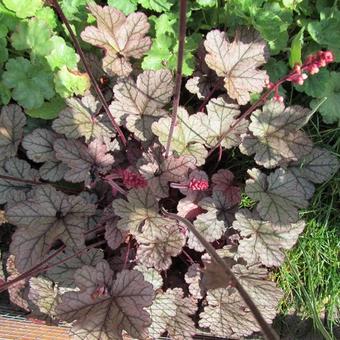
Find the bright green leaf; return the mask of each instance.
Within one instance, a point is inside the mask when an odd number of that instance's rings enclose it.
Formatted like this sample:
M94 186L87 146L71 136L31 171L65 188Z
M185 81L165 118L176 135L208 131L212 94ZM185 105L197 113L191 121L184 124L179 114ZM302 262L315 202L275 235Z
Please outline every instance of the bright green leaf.
M3 0L4 5L10 10L15 12L18 17L20 18L24 18L34 16L37 10L41 8L43 5L43 1L41 0Z
M59 69L64 65L71 69L76 69L79 58L74 49L68 46L63 38L58 36L53 36L50 40L53 47L51 52L46 58L52 70Z
M5 85L12 90L12 96L18 103L26 109L38 108L42 105L45 99L51 99L55 94L52 81L53 75L46 69L45 65L39 64L33 64L28 60L22 57L9 59L5 66L6 70L3 74L2 78Z
M162 12L169 11L175 1L173 0L138 0L138 3L144 7L144 8L152 10L158 12Z
M108 5L113 7L119 10L125 14L126 15L127 15L136 11L137 9L137 0L127 0L123 1L119 0L108 0Z
M43 7L36 12L35 16L38 20L45 21L45 22L49 27L49 28L53 30L54 29L57 27L58 21L57 17L54 11L51 7Z
M48 54L51 48L51 43L50 39L52 33L45 21L40 20L33 18L26 22L22 21L18 26L16 32L13 33L11 37L12 44L15 49L19 51L30 49L34 55L39 56L44 56Z
M291 46L290 50L289 63L291 67L294 67L295 64L302 64L301 55L302 46L304 41L304 35L303 37L304 31L304 26L294 37L292 40Z
M56 92L62 97L65 98L69 97L73 95L83 95L90 87L90 81L89 77L86 73L82 73L78 71L72 72L68 70L66 66L63 66L60 71L56 74L54 78L55 88Z

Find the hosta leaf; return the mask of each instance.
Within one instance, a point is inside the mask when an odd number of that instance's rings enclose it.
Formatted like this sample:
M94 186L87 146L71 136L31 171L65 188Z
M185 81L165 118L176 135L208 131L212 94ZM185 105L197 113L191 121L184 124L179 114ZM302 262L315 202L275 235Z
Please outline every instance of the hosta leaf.
M240 231L242 238L239 242L238 253L242 257L249 263L254 263L259 261L268 267L273 266L278 266L282 264L285 256L283 250L292 248L296 242L300 233L303 231L305 225L304 221L300 221L294 224L288 224L284 226L279 226L267 221L260 220L253 215L247 210L240 210L236 215L236 219L232 226L235 229Z
M57 135L57 134L50 130L44 129L35 129L33 132L25 136L23 140L22 145L27 151L27 155L29 159L33 160L35 162L40 163L50 161L56 161L55 152L53 148L53 144L56 140L61 137Z
M6 161L0 169L0 175L14 177L23 180L32 181L31 184L19 181L7 179L0 178L0 205L8 202L18 202L26 199L26 195L32 188L32 186L37 179L38 178L38 174L36 170L31 168L31 166L26 161L15 158L11 158Z
M74 256L66 261L65 260L73 255L75 253L67 248L64 252L57 255L49 262L50 269L46 272L46 276L53 281L59 285L59 287L75 287L74 276L77 269L79 269L85 265L89 265L94 266L103 259L104 255L100 249L91 249L86 252L84 252L77 256ZM53 264L63 262L56 265Z
M250 92L261 92L265 84L267 77L266 71L257 69L267 61L267 51L266 44L255 30L249 29L244 29L237 32L234 40L232 43L227 40L225 33L218 30L214 30L208 33L204 45L207 51L205 59L208 66L216 72L219 77L224 77L224 81L228 94L232 99L236 99L238 103L242 105L247 103L250 99Z
M196 312L197 307L194 299L185 297L181 288L175 288L173 289L168 289L165 293L161 292L157 294L152 306L148 308L148 310L152 319L152 323L149 329L149 335L156 338L166 331L168 332L171 339L179 340L190 339L195 333L194 321L189 317Z
M112 206L116 215L121 218L118 222L117 227L123 231L128 230L133 234L139 234L143 228L143 233L149 231L151 234L153 229L157 229L159 224L163 222L164 218L160 216L159 212L158 204L153 193L148 187L144 189L133 189L128 192L127 197L127 201L123 199L117 199L113 201Z
M114 161L113 156L107 153L107 147L101 140L97 139L94 140L87 146L77 140L72 140L58 139L54 144L54 149L56 152L56 158L66 164L69 168L65 174L64 178L68 181L73 182L80 182L84 181L87 183L91 180L91 176L96 173L107 172L111 167Z
M76 284L82 290L78 292L68 292L62 295L62 301L57 307L57 316L68 322L76 321L73 325L71 332L80 339L99 339L103 340L118 339L122 339L122 330L126 331L131 337L140 338L145 338L147 335L147 328L151 322L149 315L144 308L151 306L154 295L152 285L144 280L141 272L125 270L117 273L115 280L112 279L113 274L107 262L103 261L97 264L96 267L85 266L77 271L75 275Z
M137 77L136 83L131 79L126 79L119 82L114 88L115 99L110 106L110 110L114 116L118 118L121 124L123 124L141 140L148 140L152 138L151 126L158 118L167 115L166 111L162 109L169 101L173 92L173 83L171 71L165 69L156 71L145 71Z
M162 287L163 283L163 279L161 275L158 271L153 268L148 268L142 265L138 265L133 268L135 270L137 270L142 273L145 281L149 282L153 285L153 289L156 291L158 289Z
M132 66L130 62L131 57L138 59L142 57L146 51L150 49L151 43L151 39L145 36L149 29L149 25L147 21L147 16L143 13L133 13L126 17L123 13L116 9L108 6L102 7L93 3L87 6L97 20L97 27L89 26L80 34L83 40L93 45L103 48L105 51L105 56L103 60L103 69L111 76L116 74L120 76L128 76L132 70Z
M87 142L91 139L108 136L112 136L115 134L113 128L108 124L106 122L104 118L100 116L95 119L91 117L98 111L99 103L95 101L94 96L84 96L81 101L76 98L71 98L66 101L68 106L67 108L59 113L59 117L54 121L52 126L55 131L61 134L65 134L69 138L78 138L84 136Z
M55 309L59 298L57 286L54 286L53 282L49 281L49 280L42 277L32 277L29 282L30 282L30 287L28 295L29 300L38 307L39 311L49 316L54 317L55 315Z
M15 156L17 152L18 146L21 140L23 133L23 128L26 123L26 119L24 114L19 106L14 104L10 104L10 105L2 107L1 111L0 120L0 160L2 160Z
M251 198L259 202L256 209L264 220L268 220L274 223L281 224L293 223L298 221L298 208L304 208L308 206L308 203L305 197L304 191L300 187L294 175L281 168L267 176L257 169L247 170L251 178L246 181L245 193Z
M163 220L168 224L159 225L157 231L153 234L146 234L138 235L137 238L139 245L137 252L137 257L140 263L148 267L154 267L157 271L167 270L172 263L171 257L177 256L181 251L186 242L186 237L180 230L177 224L173 224L171 221Z
M240 135L246 132L249 122L246 120L241 120L233 130L227 134L225 134L235 122L235 118L240 114L239 106L231 103L227 103L223 97L218 97L220 98L210 100L210 101L207 105L207 109L208 115L202 113L198 113L197 116L200 121L200 125L206 129L206 133L202 142L209 147L216 145L222 136L221 145L227 149L239 145L241 141Z
M171 149L179 156L191 156L195 158L198 166L204 164L207 155L207 151L203 145L203 141L206 134L206 128L200 124L200 121L196 114L189 116L187 112L184 108L180 107L178 110L178 120L175 126L171 142ZM159 121L152 124L152 130L154 134L158 136L159 140L163 146L166 146L169 131L171 123L171 118L169 117L159 119Z
M94 214L95 210L94 205L88 203L78 196L68 196L56 190L50 185L40 185L35 188L31 197L25 201L13 204L6 209L6 216L9 222L19 227L13 235L11 246L11 253L15 255L16 259L16 265L20 273L29 269L40 261L48 252L55 241L60 240L70 247L77 248L84 246L84 238L83 229L88 217Z
M241 199L241 195L240 188L237 186L233 185L234 183L234 174L230 171L226 169L220 169L219 171L212 176L213 190L215 192L219 191L222 192L230 206L232 206L240 203Z
M183 182L187 177L190 169L193 169L195 165L195 158L186 156L176 157L170 155L166 160L161 154L155 155L152 153L145 153L138 163L137 163L139 170L147 180L149 186L157 197L167 197L169 193L169 182Z
M312 149L312 142L305 133L298 130L310 119L310 110L297 106L293 106L285 108L284 105L276 101L269 101L264 105L262 110L257 110L252 114L249 129L253 134L243 136L243 140L240 149L242 153L249 155L255 153L255 161L259 164L267 168L274 168L283 161L295 161L309 153Z
M212 242L221 238L225 230L224 221L222 220L218 220L217 216L218 210L214 208L210 208L206 213L198 215L197 219L194 221L194 225L196 228L204 237L208 242ZM199 240L190 232L189 233L188 244L189 248L193 249L197 251L204 251L205 249Z

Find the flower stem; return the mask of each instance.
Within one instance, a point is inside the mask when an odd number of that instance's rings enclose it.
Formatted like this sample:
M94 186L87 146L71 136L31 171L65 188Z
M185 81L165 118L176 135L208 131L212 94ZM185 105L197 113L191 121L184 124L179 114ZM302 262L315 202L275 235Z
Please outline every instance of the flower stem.
M61 20L65 25L69 33L75 48L81 59L86 71L90 78L95 91L100 101L103 106L105 111L111 122L118 134L123 144L126 145L127 143L126 139L122 131L110 111L109 107L101 90L91 70L87 60L77 38L73 32L68 20L65 15L57 0L50 0L50 4L54 9Z
M187 4L187 0L180 0L180 7L179 30L179 43L177 59L177 65L175 85L174 91L173 102L172 119L166 146L165 158L168 158L170 150L171 142L175 127L177 119L177 113L180 99L180 95L182 80L182 70L184 54L184 50L186 33L186 18Z
M243 287L237 278L228 266L224 261L218 254L211 244L200 234L191 222L184 218L172 213L167 212L163 209L164 215L172 219L176 219L186 225L188 228L200 242L204 247L215 262L220 266L223 271L227 276L232 278L233 284L249 308L257 322L261 328L264 335L266 339L271 340L279 340L279 337L269 324L265 320L261 313L255 304L252 299Z

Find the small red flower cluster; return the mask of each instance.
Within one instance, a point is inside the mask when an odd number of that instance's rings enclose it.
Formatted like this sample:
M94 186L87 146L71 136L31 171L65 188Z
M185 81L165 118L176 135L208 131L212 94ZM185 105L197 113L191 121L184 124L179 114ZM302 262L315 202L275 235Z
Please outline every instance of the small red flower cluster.
M125 169L119 171L119 175L121 176L123 183L125 186L125 187L129 189L134 188L143 188L147 187L147 182L145 178L141 175L137 173L135 173L129 170Z
M334 54L330 51L319 51L314 54L307 57L303 65L295 64L293 71L285 80L286 80L299 85L303 85L304 81L308 78L308 74L312 75L318 73L320 68L324 67L335 60ZM268 81L266 85L268 89L274 90L274 95L273 99L280 102L283 102L283 97L279 95L278 91L279 87L283 81L279 81L278 83L272 83Z
M197 179L193 178L193 180L192 178L188 184L188 189L190 189L196 191L204 191L208 189L209 188L209 184L207 180L201 179Z

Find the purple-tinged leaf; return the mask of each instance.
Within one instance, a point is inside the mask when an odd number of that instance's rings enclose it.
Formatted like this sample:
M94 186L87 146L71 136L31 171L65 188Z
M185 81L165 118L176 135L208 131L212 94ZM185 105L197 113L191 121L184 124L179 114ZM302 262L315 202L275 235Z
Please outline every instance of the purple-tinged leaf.
M4 204L8 202L18 202L26 199L26 195L32 188L32 184L18 181L0 178L0 204ZM6 160L0 169L0 175L14 177L22 180L33 181L33 182L37 180L39 176L37 170L31 168L31 166L26 161L15 158L11 158Z
M122 339L122 331L126 331L131 336L137 338L143 338L147 337L147 328L151 323L151 319L145 308L151 306L154 295L152 285L144 280L142 273L132 270L124 270L116 274L115 280L113 280L113 273L105 260L97 264L96 267L86 266L76 272L75 277L76 285L80 288L80 292L68 292L62 295L61 302L57 307L56 311L59 318L68 322L74 322L71 331L77 338L86 340L99 339L103 340Z
M141 58L150 48L152 40L144 35L148 32L150 26L147 20L147 16L141 12L133 13L126 17L124 14L117 9L107 6L102 7L94 3L88 5L89 10L97 20L97 27L93 26L89 26L80 34L83 40L95 46L102 47L105 51L105 56L103 60L103 65L104 71L111 75L128 76L132 70L132 66L130 62L130 57L137 59Z
M106 116L99 115L95 117L91 117L96 113L99 108L99 104L92 95L89 95L84 97L80 100L76 98L71 98L66 100L68 107L59 113L59 117L53 121L52 127L57 133L62 134L69 138L74 138L85 137L86 141L89 141L95 138L113 137L116 134L110 122L108 121Z
M144 141L152 139L151 125L161 117L166 116L167 112L163 108L169 101L173 93L173 86L172 73L168 70L165 69L156 71L145 71L138 76L136 83L131 79L125 79L120 81L114 88L115 99L110 106L110 110L114 116L118 118L121 124L127 127L130 131L134 133L136 137Z
M4 160L4 159L16 156L18 147L22 137L23 133L23 128L26 123L26 118L20 106L15 104L12 104L2 107L1 111L0 120L0 161Z
M16 265L20 273L29 269L41 261L48 252L55 241L60 240L68 246L72 248L79 248L84 246L84 226L88 217L94 214L95 210L94 205L88 203L78 196L68 196L48 185L41 185L34 188L32 196L25 201L12 205L6 209L6 216L9 222L18 227L12 238L11 248L11 253L15 255Z
M266 71L257 69L264 64L268 58L268 53L266 43L254 29L244 29L240 31L237 31L233 43L229 42L225 33L218 30L214 30L208 33L204 43L207 53L205 60L208 66L216 72L218 76L224 78L224 85L227 90L229 96L241 105L247 104L250 99L250 93L255 92L260 93L265 86L265 82L268 78Z
M293 247L302 231L304 230L305 224L303 220L293 224L288 224L284 226L280 225L278 226L271 222L259 220L247 210L243 209L236 214L236 219L232 226L235 229L240 231L242 238L239 242L238 254L251 264L259 261L268 267L275 266L279 266L283 263L285 256L284 251Z
M298 208L305 208L308 206L308 202L305 198L305 193L300 187L294 175L280 168L266 176L259 170L255 168L247 171L251 178L246 181L245 193L251 198L258 201L257 210L261 217L264 219L280 225L297 222L299 218L298 212Z

